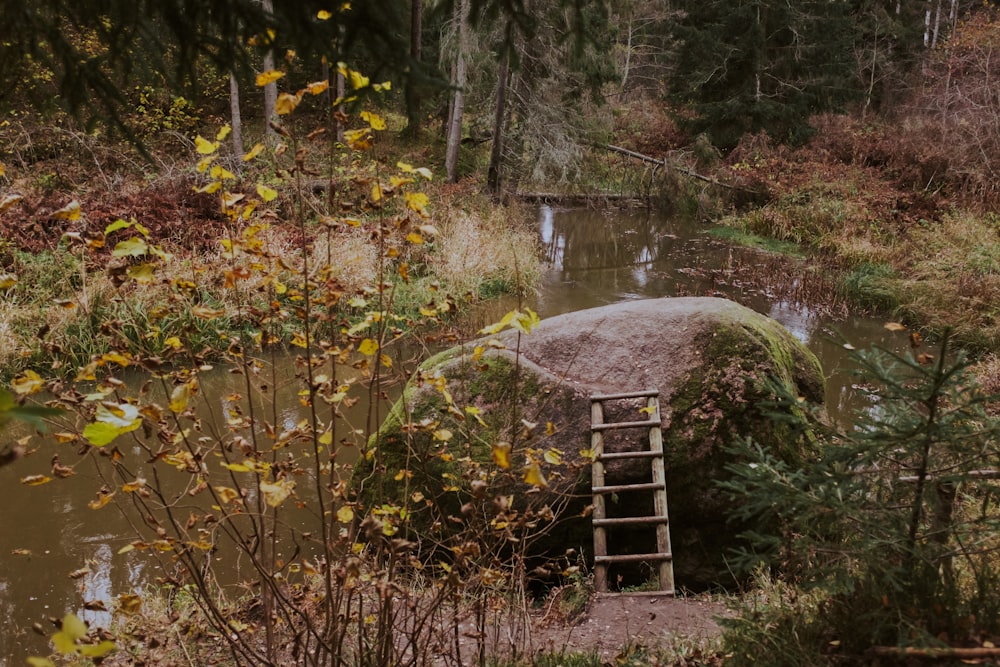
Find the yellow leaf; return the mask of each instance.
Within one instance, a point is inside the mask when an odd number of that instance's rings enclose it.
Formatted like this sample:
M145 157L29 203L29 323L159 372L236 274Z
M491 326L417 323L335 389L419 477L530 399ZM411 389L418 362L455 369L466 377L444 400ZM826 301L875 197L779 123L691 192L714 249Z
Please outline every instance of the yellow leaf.
M54 212L51 217L58 219L64 219L70 221L77 221L81 216L81 210L79 202L74 200L64 207Z
M182 344L179 338L175 336L171 336L164 341L164 346L177 350L182 349Z
M416 245L424 244L424 238L419 234L415 232L411 232L406 236L406 240Z
M305 91L313 95L318 95L324 92L329 89L329 81L319 81L308 84Z
M240 498L240 494L235 490L231 488L222 486L214 487L215 492L219 499L223 503L228 503Z
M276 70L270 70L261 73L256 76L256 86L263 87L276 81L284 76L284 72Z
M88 507L93 510L98 510L106 506L113 498L115 494L113 493L98 493L98 499L88 502Z
M121 612L128 614L135 614L140 611L142 603L142 599L139 595L129 594L123 594L117 597L118 603L118 607Z
M324 21L329 20L333 16L332 13L326 10L321 10L317 12L317 19Z
M354 70L348 70L348 77L351 83L352 88L356 90L366 87L370 84L369 78L362 75L358 72Z
M249 162L255 158L264 150L265 146L261 143L257 143L252 147L250 151L243 155L242 160L245 162Z
M221 189L222 185L221 181L213 181L204 186L197 187L193 187L193 191L199 193L203 193L212 194L216 192Z
M176 414L183 412L186 408L192 393L192 388L189 383L184 383L174 388L171 394L169 406L170 410Z
M293 112L300 102L302 98L301 93L294 95L287 93L280 93L276 102L275 110L278 115L287 115Z
M206 155L212 155L219 147L221 143L209 141L199 135L195 139L196 150L199 154Z
M52 478L44 475L30 475L20 479L20 483L30 486L38 486L52 481Z
M350 506L344 505L338 509L336 514L338 522L343 523L349 523L353 520L354 516L353 510Z
M11 384L11 387L17 395L24 396L38 393L44 389L44 381L36 372L29 369L14 378Z
M366 111L362 111L360 115L362 120L368 123L372 129L381 131L386 129L386 123L382 117L374 113Z
M889 322L884 325L884 329L895 332L900 331L906 331L906 326L900 323L894 322Z
M291 494L295 486L295 482L287 479L282 479L272 483L266 482L261 482L259 486L266 503L271 507L279 507Z
M9 289L17 284L17 278L14 274L8 273L0 273L0 289L5 290Z
M15 204L23 200L23 196L18 194L10 194L0 198L0 212L3 212Z
M220 129L216 136L216 140L220 142L225 140L229 135L232 129L230 125L226 124Z
M123 484L122 491L126 493L133 493L140 490L146 486L146 479L139 478L132 482Z
M144 263L128 267L127 273L128 277L137 283L145 285L152 284L156 278L155 268L153 264Z
M377 182L373 184L371 192L371 198L373 202L379 202L383 197L383 190L380 184Z
M361 129L348 130L344 132L344 137L350 148L361 151L366 150L371 147L370 137L370 128L359 128Z
M261 184L257 184L256 189L258 194L264 202L270 202L277 198L278 194L276 190Z
M428 215L427 206L429 202L428 196L423 193L412 193L408 192L404 195L408 208L416 212L422 217L427 217ZM429 225L425 227L430 227Z
M302 332L295 332L291 341L291 344L302 348L308 347L306 338Z
M6 167L1 162L0 164L0 177L3 177L6 173Z
M510 460L511 448L510 443L501 442L493 444L492 449L492 459L497 465L504 469L509 469L511 464Z
M231 172L219 165L213 165L210 172L210 177L217 180L235 180L236 176Z
M374 339L366 338L359 344L358 349L359 352L367 356L371 356L377 352L379 348L378 342Z
M219 317L225 314L225 309L215 309L202 305L193 307L190 313L199 318L209 320Z
M537 464L531 464L525 467L523 477L524 482L536 487L544 488L548 486L548 483Z
M549 448L544 454L544 460L548 463L554 465L562 465L562 452L555 448Z
M441 429L433 432L433 437L437 440L446 442L452 439L453 434L450 430L446 429Z
M416 168L415 172L423 177L428 181L433 180L433 174L428 168L424 167Z

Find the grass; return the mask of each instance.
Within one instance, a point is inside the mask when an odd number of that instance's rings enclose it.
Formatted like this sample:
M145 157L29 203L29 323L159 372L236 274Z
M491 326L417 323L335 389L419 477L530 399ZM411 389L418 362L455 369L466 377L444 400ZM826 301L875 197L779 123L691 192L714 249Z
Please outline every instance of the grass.
M733 227L718 227L709 231L711 235L735 244L741 245L791 257L797 259L804 259L806 255L797 243L782 240L750 233Z
M893 193L875 181L871 173L843 168L779 187L782 193L765 206L725 216L721 222L733 231L720 232L725 238L781 252L783 248L804 248L837 277L838 293L852 301L857 308L893 316L934 336L951 329L955 342L977 353L994 349L1000 344L1000 245L996 215L967 212L946 212L936 219L906 217L897 209Z

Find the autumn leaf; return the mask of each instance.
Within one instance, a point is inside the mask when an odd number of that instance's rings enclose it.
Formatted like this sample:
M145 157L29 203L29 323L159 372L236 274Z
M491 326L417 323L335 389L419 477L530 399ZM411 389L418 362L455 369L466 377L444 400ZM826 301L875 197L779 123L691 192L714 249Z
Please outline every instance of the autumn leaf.
M313 95L318 95L324 92L329 89L329 81L324 80L308 84L304 90L309 93Z
M429 204L429 199L427 195L423 193L412 193L408 192L404 195L408 208L416 212L422 217L428 217L427 205Z
M34 394L43 390L45 384L43 379L34 371L28 369L23 372L12 380L11 387L17 395L24 396Z
M525 467L523 477L523 481L526 483L539 488L546 488L549 484L542 473L538 464L533 463Z
M326 10L319 10L317 13L317 19L324 21L329 20L333 15L332 13Z
M282 479L272 483L268 482L261 482L259 486L262 495L269 506L275 508L280 506L290 495L294 489L296 483L292 480Z
M51 217L55 219L62 219L70 221L76 221L80 219L81 215L81 210L79 202L74 200L62 208L52 213Z
M904 331L906 330L906 326L900 323L896 322L889 322L884 325L885 329L893 332Z
M504 469L509 469L511 464L510 460L511 446L509 443L501 442L492 445L491 452L493 461L499 466Z
M373 339L366 338L359 344L358 349L359 352L367 356L371 356L377 352L379 348L378 342Z
M278 96L275 107L275 112L279 115L287 115L293 112L301 101L302 96L301 92L294 95L287 93L282 93Z
M258 74L256 77L256 87L263 87L276 81L285 76L284 72L276 70L270 70Z
M256 192L264 202L270 202L277 198L278 194L277 190L271 188L262 184L258 184L256 187Z
M353 510L350 506L344 505L338 509L336 514L338 522L346 524L351 522L354 518L354 514Z
M562 465L562 452L555 448L549 448L544 454L544 460L548 463L554 465Z
M117 599L119 611L130 615L139 613L142 605L142 599L139 595L129 594L121 594Z
M97 499L88 502L88 507L93 510L98 510L104 507L111 502L115 494L113 493L99 493Z
M52 478L44 475L31 475L19 479L20 483L29 486L38 486L52 481Z
M255 158L263 151L265 147L263 143L257 143L251 148L252 149L241 157L244 162L249 162Z
M380 131L386 129L386 123L382 117L374 113L366 111L362 111L360 115L361 119L369 124L372 129Z
M206 139L199 135L195 139L195 145L197 153L204 155L210 155L216 152L220 145L220 142L213 142Z
M199 305L191 309L191 313L197 318L209 320L217 318L225 314L225 309L215 309L203 305Z
M0 214L15 204L23 200L23 196L19 194L8 194L1 198L0 199Z

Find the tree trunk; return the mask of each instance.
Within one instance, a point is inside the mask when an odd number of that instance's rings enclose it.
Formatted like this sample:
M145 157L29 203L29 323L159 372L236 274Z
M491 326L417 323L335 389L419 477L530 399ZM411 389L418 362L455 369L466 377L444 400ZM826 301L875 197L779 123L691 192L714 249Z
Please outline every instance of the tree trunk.
M271 122L276 121L276 116L277 86L275 81L264 86L264 117L265 135L266 143L273 146L277 141L277 134L271 127ZM275 67L274 52L270 45L263 57L263 67L264 71L272 71ZM265 12L269 14L273 12L273 0L261 0L261 5Z
M421 103L420 94L417 88L414 66L420 61L422 49L422 30L423 0L411 0L410 51L411 63L406 82L405 93L408 121L404 134L414 136L419 132L421 121Z
M495 200L499 197L501 190L501 174L507 122L507 91L509 83L509 62L510 58L509 52L504 54L499 65L497 88L496 93L494 122L490 160L488 169L487 190Z
M464 89L466 85L466 66L465 57L467 49L467 26L468 0L460 0L456 7L456 15L458 34L458 48L451 82L454 89L450 114L448 124L445 167L448 182L455 183L458 179L458 156L462 135L462 129L464 106Z
M230 73L230 105L233 152L238 157L244 153L244 146L242 136L242 125L239 94L239 85L234 73Z

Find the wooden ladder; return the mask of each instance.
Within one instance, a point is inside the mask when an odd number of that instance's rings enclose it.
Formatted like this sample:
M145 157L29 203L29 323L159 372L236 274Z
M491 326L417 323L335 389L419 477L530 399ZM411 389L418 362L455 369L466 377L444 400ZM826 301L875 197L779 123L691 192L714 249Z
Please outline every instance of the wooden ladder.
M659 563L659 584L660 594L674 595L674 575L670 539L658 389L637 392L591 396L591 447L593 459L592 472L594 552L595 558L595 587L598 592L608 593L608 568L612 563ZM612 526L656 525L656 553L608 555L607 529ZM611 518L606 517L605 496L609 494L651 490L654 495L654 515ZM648 459L652 469L652 483L605 485L605 462L623 459ZM649 450L604 453L604 432L608 430L646 428L649 432ZM648 420L604 423L604 402L647 397L646 412L650 413Z

